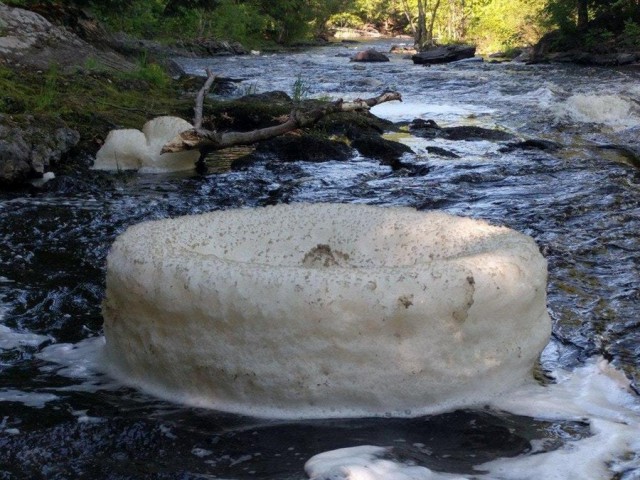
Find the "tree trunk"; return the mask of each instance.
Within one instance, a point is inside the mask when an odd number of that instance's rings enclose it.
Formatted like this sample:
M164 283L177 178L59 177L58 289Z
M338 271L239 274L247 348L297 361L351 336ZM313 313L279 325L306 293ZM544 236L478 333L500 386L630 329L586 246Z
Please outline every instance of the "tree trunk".
M588 0L577 0L577 8L578 14L577 23L577 27L579 30L583 30L587 28L588 20Z
M431 13L431 17L428 31L427 32L427 39L430 45L434 45L433 35L433 31L436 17L440 4L440 0L437 0L435 4Z
M416 30L415 37L415 48L419 51L421 51L427 43L426 34L426 18L424 0L418 0L418 14Z
M379 96L363 100L359 99L351 102L335 101L306 112L298 110L293 110L285 122L279 125L246 132L218 132L214 130L206 130L201 128L203 100L212 83L213 74L209 71L209 77L197 97L195 111L195 128L183 132L174 138L164 146L161 153L173 153L188 150L200 149L202 156L208 152L227 148L239 145L247 145L278 136L296 129L311 126L325 116L333 113L353 111L366 111L376 105L390 101L402 101L401 96L398 92L385 92Z

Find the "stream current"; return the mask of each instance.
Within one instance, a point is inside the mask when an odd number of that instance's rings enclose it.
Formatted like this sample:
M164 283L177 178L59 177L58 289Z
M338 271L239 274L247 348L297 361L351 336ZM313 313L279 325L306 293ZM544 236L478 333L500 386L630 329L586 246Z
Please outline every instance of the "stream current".
M542 139L560 144L559 150L501 150L505 142L429 140L398 132L389 136L414 149L403 161L428 167L411 172L391 169L359 156L348 162L304 163L260 162L240 172L221 167L209 174L116 175L112 186L67 193L0 194L0 479L46 478L171 479L222 478L304 479L304 463L318 453L349 447L383 446L392 465L378 477L343 469L341 476L309 470L319 478L519 478L640 479L639 451L624 449L606 462L609 473L568 476L550 462L544 475L523 465L519 473L480 474L477 467L516 458L544 458L595 435L593 423L579 415L549 418L533 409L532 413L504 404L425 417L298 421L257 419L164 402L123 386L99 373L102 320L99 307L104 293L105 259L111 242L130 225L146 220L232 208L287 202L344 202L406 206L480 218L532 235L549 261L548 303L554 333L537 369L538 380L548 384L558 370L581 371L603 358L611 361L618 384L631 380L622 414L624 426L640 427L640 234L640 171L631 158L640 148L640 71L553 65L494 64L467 62L425 68L399 56L384 64L353 64L348 57L365 45L336 45L295 53L179 60L188 71L204 74L206 66L224 76L244 79L235 92L282 90L289 93L298 73L311 97L366 98L389 88L401 92L405 102L377 106L372 112L390 120L432 119L442 126L470 125L507 130L524 139ZM569 397L588 397L583 381L570 383ZM460 159L443 158L426 150L434 145L457 153ZM355 452L372 473L376 452ZM399 465L425 467L422 471L392 470ZM377 42L376 48L387 51L391 42Z

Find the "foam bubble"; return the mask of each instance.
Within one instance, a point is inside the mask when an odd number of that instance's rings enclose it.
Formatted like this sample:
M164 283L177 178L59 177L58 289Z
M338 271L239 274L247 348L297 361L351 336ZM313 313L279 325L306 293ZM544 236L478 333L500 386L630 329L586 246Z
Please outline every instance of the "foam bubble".
M640 475L640 400L630 389L629 383L622 373L601 359L594 359L587 365L572 372L557 372L557 383L548 386L526 385L496 399L491 406L511 413L551 420L579 420L589 423L591 436L570 442L553 451L541 452L539 448L533 448L529 453L513 458L503 458L475 466L479 473L469 477L452 477L482 480L608 480L619 473ZM429 480L436 478L430 470L422 471L418 467L383 459L389 449L382 447L362 446L314 455L307 463L306 470L311 479L378 480Z

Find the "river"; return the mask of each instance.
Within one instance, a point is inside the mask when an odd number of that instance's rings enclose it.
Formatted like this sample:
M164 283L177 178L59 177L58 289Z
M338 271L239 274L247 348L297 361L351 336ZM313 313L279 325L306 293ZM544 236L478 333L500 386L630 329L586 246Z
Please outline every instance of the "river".
M290 93L298 75L311 96L350 99L374 96L386 89L401 91L404 102L375 106L373 113L397 122L431 118L443 126L472 125L507 130L522 138L548 140L561 145L557 151L525 150L500 151L505 142L428 140L404 133L389 135L415 150L404 161L429 167L412 176L359 156L347 162L281 164L262 162L240 172L221 168L208 174L115 175L112 184L76 193L0 193L0 479L44 478L165 479L227 478L304 479L304 464L314 455L348 447L340 476L332 473L321 456L318 478L428 478L640 479L640 451L627 446L611 446L586 473L568 474L563 465L585 464L595 446L585 443L604 432L610 437L621 429L640 427L640 172L628 153L640 149L640 70L626 69L468 62L429 67L417 66L397 55L387 64L354 64L347 58L363 45L334 45L303 52L179 60L187 70L202 74L207 67L224 76L243 79L235 94L281 90ZM549 263L548 304L554 331L536 372L542 383L564 378L564 391L554 393L556 405L587 397L593 405L561 415L545 415L555 407L528 408L538 391L522 392L488 407L407 419L393 418L297 421L258 419L169 403L128 388L100 373L96 352L100 349L106 254L113 239L131 225L145 220L238 207L261 206L272 202L276 201L361 203L433 209L489 220L533 236ZM455 161L426 151L436 145L460 155ZM610 394L614 383L626 391L614 399ZM592 389L604 377L615 382L600 384L599 394ZM390 41L374 43L381 50L388 50ZM541 459L537 468L525 462Z

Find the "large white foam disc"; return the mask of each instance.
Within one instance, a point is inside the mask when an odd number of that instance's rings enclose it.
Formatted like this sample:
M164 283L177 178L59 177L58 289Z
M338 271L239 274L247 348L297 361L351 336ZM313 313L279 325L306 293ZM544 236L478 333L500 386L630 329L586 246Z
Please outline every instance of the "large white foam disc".
M104 304L106 350L112 371L126 382L165 398L252 415L296 418L377 415L415 415L477 404L531 378L531 371L551 332L546 306L546 262L531 238L507 228L437 212L419 212L411 209L335 204L294 204L253 209L233 210L144 223L131 227L115 241L108 258L106 298Z

